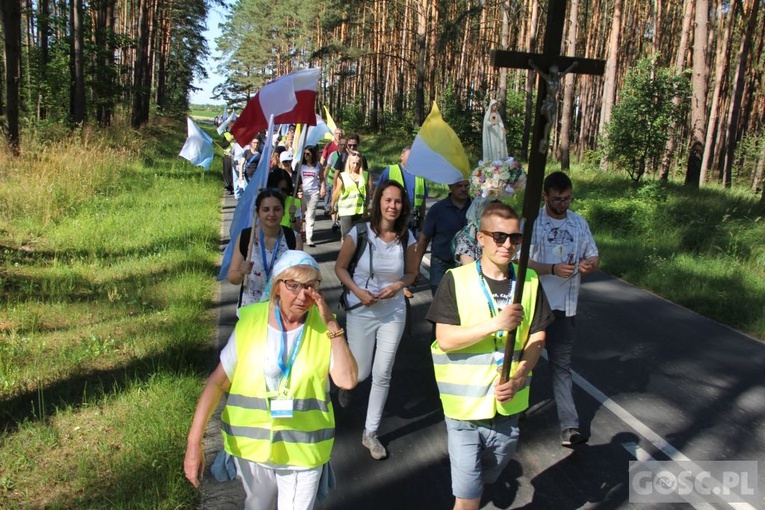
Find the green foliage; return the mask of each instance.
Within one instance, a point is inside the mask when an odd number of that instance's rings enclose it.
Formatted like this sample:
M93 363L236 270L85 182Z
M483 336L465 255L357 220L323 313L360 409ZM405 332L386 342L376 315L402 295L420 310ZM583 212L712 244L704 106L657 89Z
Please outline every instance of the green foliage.
M604 151L608 160L627 172L634 181L638 182L649 168L658 168L660 159L664 152L670 128L673 124L682 120L690 91L689 81L686 75L675 76L673 69L657 67L654 58L642 58L636 66L628 71L623 89L620 93L619 101L614 107L611 120L606 129L607 135L603 141ZM676 96L680 99L679 105L672 101Z
M303 67L314 50L314 43L310 36L314 31L317 12L323 10L318 0L287 0L276 2L265 0L237 0L232 6L221 28L222 34L216 41L218 49L223 55L218 69L227 76L226 82L215 88L216 98L224 99L230 104L243 104L248 94L252 94L270 80L288 72Z
M207 8L204 0L194 0L181 3L171 3L172 9L171 13L174 29L170 44L170 53L167 65L167 81L163 104L158 105L163 113L176 116L182 115L189 109L189 95L192 90L192 83L195 77L202 79L207 78L207 73L204 63L204 58L209 52L204 34L204 30L207 14Z
M506 117L504 121L508 146L508 154L516 158L523 159L521 152L525 118L526 98L525 92L508 90L506 98Z
M353 133L357 133L365 128L365 115L360 100L357 100L352 103L348 103L337 109L337 121L340 122L345 131L346 135Z
M483 116L482 112L469 109L467 105L479 99L474 97L464 101L459 98L454 89L454 85L451 82L443 91L437 102L442 115L447 124L455 131L463 146L468 153L480 152L482 132L480 128Z
M599 248L605 271L653 292L704 315L765 339L765 242L765 211L750 190L707 187L702 189L690 188L678 183L650 181L635 184L618 175L581 170L572 174L576 199L572 208L587 218Z

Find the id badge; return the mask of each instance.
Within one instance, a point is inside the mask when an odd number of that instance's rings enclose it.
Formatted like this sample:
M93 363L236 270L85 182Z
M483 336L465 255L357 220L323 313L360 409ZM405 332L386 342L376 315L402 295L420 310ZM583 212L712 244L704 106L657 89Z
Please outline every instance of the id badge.
M270 399L271 408L270 413L272 418L293 418L294 400L292 399Z
M494 354L494 359L496 364L497 370L499 373L501 371L504 360L504 352L496 351L492 354Z

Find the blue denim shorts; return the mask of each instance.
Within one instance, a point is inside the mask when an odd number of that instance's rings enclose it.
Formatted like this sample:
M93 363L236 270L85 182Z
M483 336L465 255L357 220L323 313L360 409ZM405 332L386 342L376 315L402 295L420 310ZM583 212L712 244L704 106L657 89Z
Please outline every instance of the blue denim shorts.
M465 499L476 499L481 497L484 484L492 483L496 481L516 450L519 435L518 414L511 416L496 415L492 420L464 421L445 417L448 441L448 450L450 459L453 496Z

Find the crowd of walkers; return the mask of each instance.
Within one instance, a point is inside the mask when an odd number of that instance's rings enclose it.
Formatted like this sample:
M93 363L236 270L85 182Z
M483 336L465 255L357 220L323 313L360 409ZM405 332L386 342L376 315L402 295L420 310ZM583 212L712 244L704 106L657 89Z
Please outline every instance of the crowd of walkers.
M599 255L585 219L567 209L573 200L571 180L559 171L545 178L542 208L531 239L524 239L518 214L502 201L490 201L468 215L472 203L466 178L449 184L449 194L426 211L427 186L423 179L405 171L410 147L403 148L400 163L388 166L373 186L366 159L359 150L360 137L337 128L324 148L306 147L297 156L292 153L294 130L283 133L270 164L268 183L255 200L255 224L238 235L228 274L229 282L240 287L237 325L204 389L193 418L184 465L185 476L197 487L205 465L201 442L207 421L222 398L227 398L221 421L225 448L215 463L224 476L243 480L247 509L311 509L334 479L329 462L335 435L333 401L341 406L355 405L357 383L372 377L361 443L377 461L389 456L378 435L397 350L407 322L407 301L430 246L429 281L434 300L425 318L432 323L435 337L431 348L435 377L444 411L455 508L478 509L484 485L495 482L518 446L518 419L528 407L531 372L545 347L549 352L563 447L587 441L580 431L572 395L571 366L580 276L598 269ZM315 246L315 221L320 203L341 238L334 271L344 289L340 301L346 311L344 328L333 316L320 289L322 274L309 249ZM262 133L244 149L231 140L224 161L225 189L239 198L253 175L266 140ZM519 303L513 303L518 269L515 263L522 242L531 242L531 259ZM455 247L455 238L468 224L474 217L473 237ZM510 367L506 381L498 374L504 363Z

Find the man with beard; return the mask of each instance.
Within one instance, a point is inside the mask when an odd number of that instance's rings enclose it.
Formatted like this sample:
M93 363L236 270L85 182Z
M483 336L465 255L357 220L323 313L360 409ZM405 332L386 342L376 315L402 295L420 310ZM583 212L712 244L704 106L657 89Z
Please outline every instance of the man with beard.
M553 389L561 432L561 445L568 447L588 441L579 431L579 421L572 392L571 359L576 336L576 315L581 275L589 274L598 269L600 261L597 248L587 222L584 218L568 209L573 199L572 182L565 173L559 171L546 176L543 186L543 196L545 204L535 222L531 241L529 267L537 272L555 318L553 324L547 328L546 347L549 358Z

